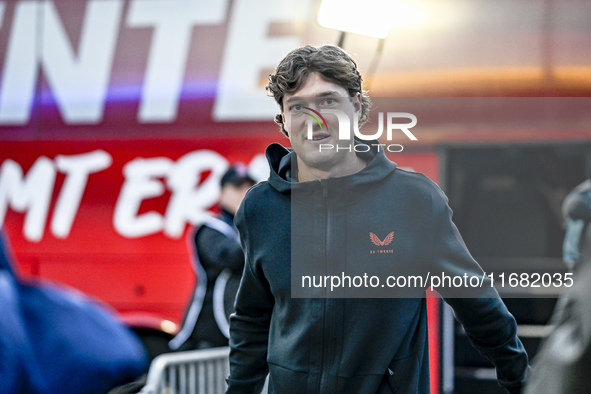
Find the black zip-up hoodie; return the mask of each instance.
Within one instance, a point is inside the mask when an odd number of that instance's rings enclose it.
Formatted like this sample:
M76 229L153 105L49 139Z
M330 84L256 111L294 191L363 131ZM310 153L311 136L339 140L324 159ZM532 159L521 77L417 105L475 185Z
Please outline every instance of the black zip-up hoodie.
M471 257L452 221L447 199L438 187L424 175L398 169L375 144L369 152L359 154L369 163L364 169L354 175L309 182L296 182L295 153L275 143L266 150L271 170L269 180L253 187L248 193L235 217L246 259L245 269L237 296L235 312L230 319L230 371L228 393L260 392L265 376L269 372L269 393L429 393L429 380L427 334L427 314L424 288L406 289L411 291L384 299L384 293L367 293L367 298L352 298L366 293L331 292L328 288L304 289L303 298L292 297L303 279L294 276L295 272L307 275L342 273L353 276L376 267L393 275L410 275L424 272L483 276L481 268ZM528 375L528 359L522 344L516 335L516 322L489 283L473 291L474 298L460 298L466 294L440 288L440 293L453 308L456 317L463 325L473 345L497 366L498 382L510 392L518 392Z

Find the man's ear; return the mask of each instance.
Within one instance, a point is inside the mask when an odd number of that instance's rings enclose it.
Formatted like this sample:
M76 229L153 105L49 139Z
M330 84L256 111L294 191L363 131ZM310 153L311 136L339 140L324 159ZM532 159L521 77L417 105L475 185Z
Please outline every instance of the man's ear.
M361 94L360 92L357 92L355 96L353 98L352 102L355 111L360 113L361 116L362 107L362 103Z

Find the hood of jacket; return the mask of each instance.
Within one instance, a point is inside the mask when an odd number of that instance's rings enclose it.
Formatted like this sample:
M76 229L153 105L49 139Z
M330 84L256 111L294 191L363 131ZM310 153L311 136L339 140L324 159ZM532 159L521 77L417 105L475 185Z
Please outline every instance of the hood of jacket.
M322 182L349 192L356 190L363 190L363 186L367 186L384 180L396 169L397 165L386 157L382 147L378 141L367 141L367 143L355 140L356 145L363 144L368 146L369 150L365 152L358 152L357 155L364 159L367 163L366 167L357 173L341 177L329 178L325 180L319 181L297 182L297 156L293 149L284 147L277 143L271 144L266 151L266 155L270 169L269 183L273 188L282 193L288 193L292 191L303 192L320 186Z

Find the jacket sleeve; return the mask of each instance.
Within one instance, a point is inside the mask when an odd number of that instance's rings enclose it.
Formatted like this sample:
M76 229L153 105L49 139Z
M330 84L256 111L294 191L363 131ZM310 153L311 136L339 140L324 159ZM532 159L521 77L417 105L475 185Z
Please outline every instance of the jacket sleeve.
M265 378L268 372L267 357L269 330L274 300L269 285L262 272L257 270L255 265L251 237L247 227L247 222L242 206L237 213L235 219L236 224L240 232L241 240L245 254L245 267L235 302L235 312L230 317L230 375L227 380L228 386L227 393L261 393Z
M519 393L527 380L529 373L528 356L517 334L517 323L506 307L482 269L469 253L456 227L452 221L452 212L447 203L447 198L442 194L441 205L435 207L437 222L437 228L432 251L432 260L437 272L451 276L475 276L484 281L481 286L474 288L467 286L461 288L443 287L436 289L453 309L456 318L463 326L473 346L496 367L498 383L510 393Z
M195 234L195 243L200 262L204 269L213 271L218 273L227 268L234 272L241 272L244 264L244 254L239 243L235 240L230 238L216 230L206 226L202 226Z

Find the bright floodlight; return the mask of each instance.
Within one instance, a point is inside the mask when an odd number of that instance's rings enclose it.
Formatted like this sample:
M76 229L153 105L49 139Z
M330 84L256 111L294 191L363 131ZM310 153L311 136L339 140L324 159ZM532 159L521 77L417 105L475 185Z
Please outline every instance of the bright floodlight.
M437 6L441 3L437 1L401 0L323 0L320 6L317 19L321 26L338 30L380 38L386 38L392 25L398 28L415 28L439 23L443 20L448 20L449 16L444 12L446 8L450 8L448 2L443 6Z
M366 0L362 1L354 0L323 0L320 6L317 19L319 24L324 27L359 34L366 35L378 38L386 38L389 32L393 19L396 15L392 15L394 10L393 4L398 2L394 0Z

